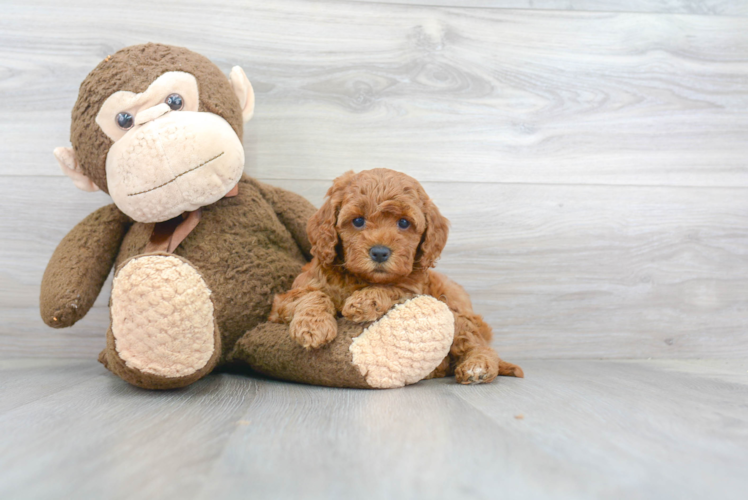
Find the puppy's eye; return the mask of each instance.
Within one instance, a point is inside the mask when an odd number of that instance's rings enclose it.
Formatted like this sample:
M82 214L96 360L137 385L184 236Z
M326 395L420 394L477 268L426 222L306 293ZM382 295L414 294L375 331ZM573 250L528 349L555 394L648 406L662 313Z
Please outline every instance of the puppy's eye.
M352 224L357 228L361 228L364 227L365 223L365 219L362 217L358 217L352 220Z
M166 98L165 102L172 110L177 111L182 109L184 104L182 97L178 94L175 93L170 95Z
M399 228L404 229L408 229L406 228L410 227L410 223L407 219L403 218L399 220L398 223Z
M116 121L118 126L125 130L132 128L134 122L133 117L130 113L126 112L120 112L116 117Z

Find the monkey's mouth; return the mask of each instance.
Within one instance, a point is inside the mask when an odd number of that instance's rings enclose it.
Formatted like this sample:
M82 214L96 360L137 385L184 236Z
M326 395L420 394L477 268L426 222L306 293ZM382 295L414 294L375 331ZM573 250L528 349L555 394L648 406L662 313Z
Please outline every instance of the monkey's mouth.
M134 193L131 193L126 196L134 196L148 193L166 186L177 180L179 178L202 167L224 155L224 151L215 156L192 168L186 171L179 174L170 180L162 184L146 190Z

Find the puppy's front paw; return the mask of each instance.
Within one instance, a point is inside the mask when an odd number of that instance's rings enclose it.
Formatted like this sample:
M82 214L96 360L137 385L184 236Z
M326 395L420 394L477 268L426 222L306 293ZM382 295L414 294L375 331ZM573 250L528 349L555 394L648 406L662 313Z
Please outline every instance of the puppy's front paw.
M290 334L294 340L307 349L316 349L332 341L337 336L337 323L334 317L328 314L314 315L296 314L290 324Z
M456 367L455 372L455 376L458 383L465 384L475 384L488 383L494 380L499 372L498 364L488 356L481 354L473 354L467 358Z
M277 323L282 323L280 316L275 308L274 307L271 311L270 315L268 317L268 322Z
M362 293L353 293L345 302L341 312L344 317L354 322L359 323L372 322L377 320L383 316L389 308L388 306L375 298L369 297Z

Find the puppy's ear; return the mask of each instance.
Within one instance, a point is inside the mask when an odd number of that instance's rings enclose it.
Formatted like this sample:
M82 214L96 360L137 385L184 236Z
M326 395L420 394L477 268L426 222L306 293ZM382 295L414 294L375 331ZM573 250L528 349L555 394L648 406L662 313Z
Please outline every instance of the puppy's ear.
M338 235L336 227L338 214L339 214L343 198L343 192L354 174L352 170L334 180L326 195L326 200L317 212L310 217L307 226L307 234L312 246L311 253L324 265L332 264L336 256L336 247L338 243Z
M425 200L424 213L426 220L426 229L422 237L416 256L416 262L422 268L426 269L434 266L436 261L445 247L448 236L449 228L449 222L439 211L435 204L429 199Z

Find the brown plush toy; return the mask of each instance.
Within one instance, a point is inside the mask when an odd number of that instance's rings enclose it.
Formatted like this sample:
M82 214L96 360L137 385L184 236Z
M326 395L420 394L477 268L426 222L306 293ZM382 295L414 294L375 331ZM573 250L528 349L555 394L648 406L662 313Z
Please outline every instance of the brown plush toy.
M98 358L110 371L136 386L153 389L179 388L194 382L225 362L243 362L261 373L288 380L339 387L390 388L418 382L434 370L450 349L455 321L447 306L430 297L420 296L396 307L378 321L367 327L340 318L335 341L318 350L306 350L291 339L286 325L267 323L273 296L288 289L311 255L305 224L315 208L300 196L263 183L244 175L243 124L253 115L254 99L253 89L240 67L233 68L228 79L213 62L187 49L157 44L127 47L102 61L83 81L72 115L71 148L56 148L55 153L62 169L81 190L105 190L115 202L89 215L66 235L53 254L42 279L40 306L43 321L55 328L71 326L89 311L112 268L116 269L110 303L111 318L106 347Z

